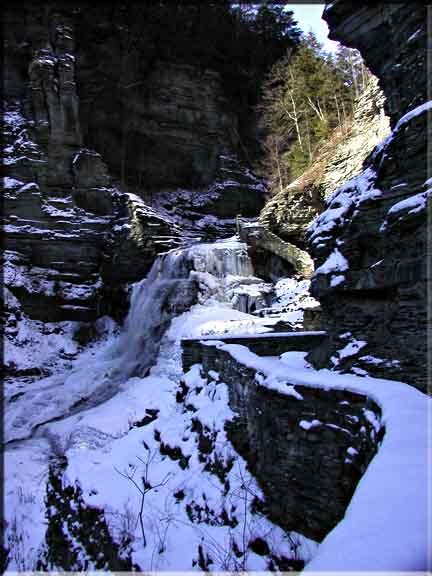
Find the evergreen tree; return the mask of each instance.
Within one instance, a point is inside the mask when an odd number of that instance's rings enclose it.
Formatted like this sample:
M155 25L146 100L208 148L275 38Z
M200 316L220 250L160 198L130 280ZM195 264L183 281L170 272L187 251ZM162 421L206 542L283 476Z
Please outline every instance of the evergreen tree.
M257 9L251 6L238 5L231 8L231 14L234 20L233 28L235 33L232 43L227 42L227 35L221 35L226 57L234 68L231 80L241 86L244 92L249 93L249 100L255 103L259 95L259 86L273 64L285 54L294 52L299 44L302 33L293 17L293 12L285 9L284 5L268 3L264 3Z
M275 185L281 188L287 185L289 179L294 179L304 171L312 162L320 146L335 127L343 122L347 107L350 112L355 88L353 81L347 82L346 76L339 68L331 56L325 52L312 32L304 37L298 50L293 57L289 54L277 62L272 68L265 82L259 108L267 133L266 152L267 170L271 164L270 175Z

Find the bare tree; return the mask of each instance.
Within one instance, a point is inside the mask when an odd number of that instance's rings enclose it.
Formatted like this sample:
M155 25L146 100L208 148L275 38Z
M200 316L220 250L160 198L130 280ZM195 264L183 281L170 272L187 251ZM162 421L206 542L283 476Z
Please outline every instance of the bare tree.
M150 450L145 443L147 454L145 461L139 457L136 458L145 466L139 482L134 478L139 467L137 466L133 467L131 472L127 471L122 472L114 467L117 472L132 483L141 495L140 510L136 522L136 527L139 521L143 540L143 546L147 547L147 541L145 533L143 514L144 514L145 497L147 493L160 487L165 485L169 480L172 475L171 473L166 474L162 481L155 484L151 484L149 477L151 464L153 463L158 452Z

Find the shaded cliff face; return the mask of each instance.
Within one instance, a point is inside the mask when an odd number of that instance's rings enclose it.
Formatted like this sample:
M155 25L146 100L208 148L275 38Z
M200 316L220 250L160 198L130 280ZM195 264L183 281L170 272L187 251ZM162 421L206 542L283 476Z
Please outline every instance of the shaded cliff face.
M365 160L375 147L389 132L389 120L383 110L384 95L378 86L377 79L372 75L363 93L356 100L352 121L343 127L336 130L330 139L323 147L314 164L300 177L286 188L273 196L259 215L261 224L280 237L299 246L304 247L306 230L316 217L323 211L326 199L330 197L340 185L361 172Z
M223 92L221 78L217 72L171 61L161 61L150 49L145 54L138 48L140 23L135 23L136 29L132 34L122 20L122 9L114 3L98 6L82 1L73 6L65 2L48 3L43 6L25 3L16 8L9 6L5 14L5 93L6 97L24 98L28 93L28 73L33 94L32 101L36 123L49 122L51 138L54 130L64 133L60 142L78 146L83 142L103 155L112 173L130 184L151 187L205 185L213 180L218 167L218 157L223 149L234 149L238 143L237 120ZM137 12L137 17L145 18L145 13ZM56 98L57 85L61 90Z
M93 147L103 154L113 171L130 185L143 185L147 188L155 188L163 186L197 186L210 184L214 177L218 166L218 158L223 149L230 149L235 145L236 118L229 110L228 103L223 94L219 75L215 72L207 70L203 72L192 66L158 61L153 63L152 67L145 77L132 67L128 72L128 84L122 83L118 77L98 77L89 61L89 46L81 46L86 52L78 56L79 67L78 79L82 101L81 118L84 134ZM119 71L110 65L111 55L116 52L113 45L112 51L98 62L102 70ZM92 59L99 56L97 50Z
M184 208L186 224L204 220L209 211L227 221L220 226L224 233L232 234L235 228L234 217L239 211L249 216L255 216L263 204L263 185L234 157L227 169L226 154L231 153L236 142L236 118L230 111L217 73L171 62L159 62L153 54L143 54L135 49L133 40L113 15L116 8L109 4L99 7L83 1L73 5L61 1L42 5L28 2L8 6L4 14L5 48L4 90L5 102L4 175L3 190L6 220L3 263L7 288L18 298L29 317L45 321L74 320L89 321L106 313L116 314L126 306L124 284L139 280L147 274L157 254L178 246L186 239L189 231L181 232L178 224L184 225L175 207L155 209L144 203L140 193L153 187L199 186L196 196L203 196L196 210L190 204ZM194 228L203 233L218 231L219 222L210 221ZM209 193L204 186L219 178Z
M321 301L324 314L324 323L329 332L329 344L311 358L318 365L330 366L340 361L343 369L359 368L378 375L403 380L425 390L427 385L427 211L431 190L426 167L427 141L427 125L430 103L425 103L426 14L424 6L418 3L383 5L363 7L353 3L335 2L327 8L325 15L331 30L331 37L359 49L367 64L378 76L388 99L393 131L376 149L365 165L365 172L340 187L328 201L326 209L308 231L309 246L317 267L312 282L312 294Z
M2 261L5 285L19 300L25 313L38 320L51 321L71 320L88 321L106 313L116 314L118 292L122 283L135 281L147 273L157 253L178 245L179 230L169 220L158 215L142 202L140 198L124 194L112 184L106 165L99 154L91 150L58 145L55 154L39 143L36 123L25 119L17 105L8 105L4 114L4 156L3 203L5 214ZM52 170L57 159L59 165L68 168Z

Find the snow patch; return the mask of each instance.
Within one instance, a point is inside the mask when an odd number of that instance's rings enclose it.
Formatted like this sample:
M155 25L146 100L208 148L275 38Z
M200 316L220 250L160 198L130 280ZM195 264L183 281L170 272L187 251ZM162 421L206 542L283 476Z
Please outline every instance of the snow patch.
M424 114L429 112L432 108L432 99L418 106L401 117L392 133L394 134L398 132L398 131L413 119L418 117Z
M313 421L301 420L299 423L299 427L307 431L314 428L322 426L322 422L316 419L312 420Z
M342 272L348 270L349 266L348 262L346 259L336 247L326 260L320 267L315 270L315 275L325 274L329 274L337 272Z

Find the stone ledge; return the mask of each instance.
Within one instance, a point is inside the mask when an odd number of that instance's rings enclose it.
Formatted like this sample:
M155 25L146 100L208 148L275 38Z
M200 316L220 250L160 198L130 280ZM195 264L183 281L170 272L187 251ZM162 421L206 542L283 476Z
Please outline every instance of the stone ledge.
M183 339L181 343L182 347L182 363L184 372L187 372L193 364L202 362L203 352L206 356L209 352L208 348L200 343L205 342L220 341L225 343L245 345L253 352L260 356L278 356L283 353L289 351L310 351L321 344L326 337L326 332L322 331L315 331L313 332L293 332L267 333L255 335L213 336L204 336L198 339Z

